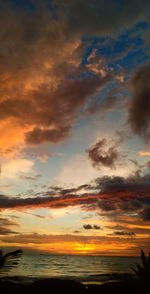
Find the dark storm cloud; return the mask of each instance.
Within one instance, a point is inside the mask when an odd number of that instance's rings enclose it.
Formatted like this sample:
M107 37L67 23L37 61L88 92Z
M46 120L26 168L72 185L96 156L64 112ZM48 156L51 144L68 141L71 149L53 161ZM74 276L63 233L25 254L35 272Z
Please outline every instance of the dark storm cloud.
M99 230L102 228L100 226L96 225L84 224L83 227L85 230Z
M110 178L108 177L104 177L101 179L97 179L97 188L101 188L101 192L102 194L106 193L106 195L110 195L110 197L107 196L102 199L100 199L98 204L101 210L108 213L115 213L117 212L121 214L125 213L126 214L133 212L135 213L141 218L140 214L143 209L150 207L150 175L140 176L136 174L135 175L127 178L119 177L114 177Z
M92 163L94 167L98 167L99 168L103 166L111 168L114 168L119 158L119 153L116 147L116 146L107 147L107 141L104 137L103 139L99 141L88 150L87 149L88 156Z
M127 178L116 176L113 177L105 176L101 178L97 178L96 181L96 185L97 189L102 189L100 190L104 193L109 193L114 194L118 192L142 192L142 190L145 194L149 194L150 190L150 174L142 175L144 176L136 175L137 174L129 176Z
M148 174L144 176L140 176L140 175L135 173L135 175L126 178L120 177L104 177L100 178L95 181L96 182L95 189L100 192L100 196L97 202L97 206L99 207L100 211L100 215L116 218L116 216L123 215L128 215L133 214L137 217L144 220L144 210L145 212L145 219L148 218L148 213L150 205L150 175ZM92 204L94 207L94 203L89 205L92 210ZM147 210L147 215L146 213Z
M134 133L141 136L145 138L147 142L150 138L150 63L148 63L141 67L134 75L131 81L131 85L133 90L133 98L131 101L129 109L129 123Z

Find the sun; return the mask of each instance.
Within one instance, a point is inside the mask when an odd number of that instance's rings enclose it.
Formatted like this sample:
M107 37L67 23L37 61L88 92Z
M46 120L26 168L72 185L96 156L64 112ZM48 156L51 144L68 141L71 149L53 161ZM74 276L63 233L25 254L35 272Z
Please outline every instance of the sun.
M82 243L75 243L74 248L75 252L79 254L83 254L94 253L92 252L96 250L94 249L96 249L94 244Z

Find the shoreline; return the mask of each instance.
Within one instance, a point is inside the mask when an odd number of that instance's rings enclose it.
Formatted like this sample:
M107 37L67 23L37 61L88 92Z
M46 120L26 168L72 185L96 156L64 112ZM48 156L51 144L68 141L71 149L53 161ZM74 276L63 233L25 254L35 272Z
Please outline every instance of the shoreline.
M25 283L29 284L36 281L40 280L53 279L64 280L68 281L72 280L85 284L90 284L88 283L97 284L101 284L107 282L118 282L123 281L130 280L134 278L134 275L129 273L109 273L107 274L103 274L91 275L86 277L72 276L29 276L5 276L0 277L0 280L3 281L7 281Z

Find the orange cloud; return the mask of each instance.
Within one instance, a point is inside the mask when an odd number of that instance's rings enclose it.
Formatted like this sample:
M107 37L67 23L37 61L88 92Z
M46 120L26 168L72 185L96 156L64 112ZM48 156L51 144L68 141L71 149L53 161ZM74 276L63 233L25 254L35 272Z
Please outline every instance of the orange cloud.
M90 255L118 255L118 251L120 255L135 255L139 254L139 246L143 242L142 238L138 240L128 237L125 240L120 237L112 236L100 236L102 237L94 236L87 236L77 235L79 236L71 235L51 235L29 234L21 235L17 234L12 237L6 236L1 237L1 246L19 246L22 248L28 248L42 251L65 254ZM145 240L145 249L148 250L148 246L150 245L150 241L147 237Z
M0 94L0 130L2 135L0 139L0 148L6 150L19 144L38 144L46 141L56 143L68 137L71 128L75 119L77 118L79 110L84 106L88 99L100 89L109 79L107 71L105 77L101 77L94 76L90 78L80 79L80 74L84 69L80 68L82 46L81 45L80 36L74 35L71 37L67 32L67 25L63 18L58 22L51 17L51 12L44 4L41 8L37 1L37 7L31 14L26 14L22 11L18 11L6 4L3 5L0 14L0 26L3 27L3 33L0 32L0 40L2 45L0 51L0 81L1 87ZM69 79L73 74L77 79Z
M150 156L150 151L146 151L142 150L138 152L138 155L142 157L143 156Z
M115 195L111 193L88 194L78 195L71 195L45 196L47 197L41 196L35 197L21 198L9 197L2 195L0 199L0 209L25 209L29 208L34 209L41 207L42 208L50 208L59 209L64 208L70 206L80 206L84 208L82 209L89 210L94 210L99 208L105 211L117 211L122 210L127 211L134 210L142 208L142 201L148 201L149 196L145 196L146 190L138 192L133 191L129 192L116 192Z
M0 153L1 153L6 156L10 153L15 151L16 150L12 149L12 145L14 147L18 145L18 144L22 145L24 141L24 132L26 132L30 130L30 127L26 126L19 125L14 118L8 118L5 120L1 121L0 126L0 134L1 132L0 141ZM18 148L19 150L19 147Z

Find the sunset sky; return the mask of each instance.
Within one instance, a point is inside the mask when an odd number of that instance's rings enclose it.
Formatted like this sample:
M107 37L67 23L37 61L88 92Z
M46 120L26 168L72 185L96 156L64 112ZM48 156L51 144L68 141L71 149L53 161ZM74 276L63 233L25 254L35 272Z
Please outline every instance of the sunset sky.
M0 247L16 248L62 254L115 255L137 255L141 247L147 252L150 248L150 0L144 0L25 0L0 0Z

